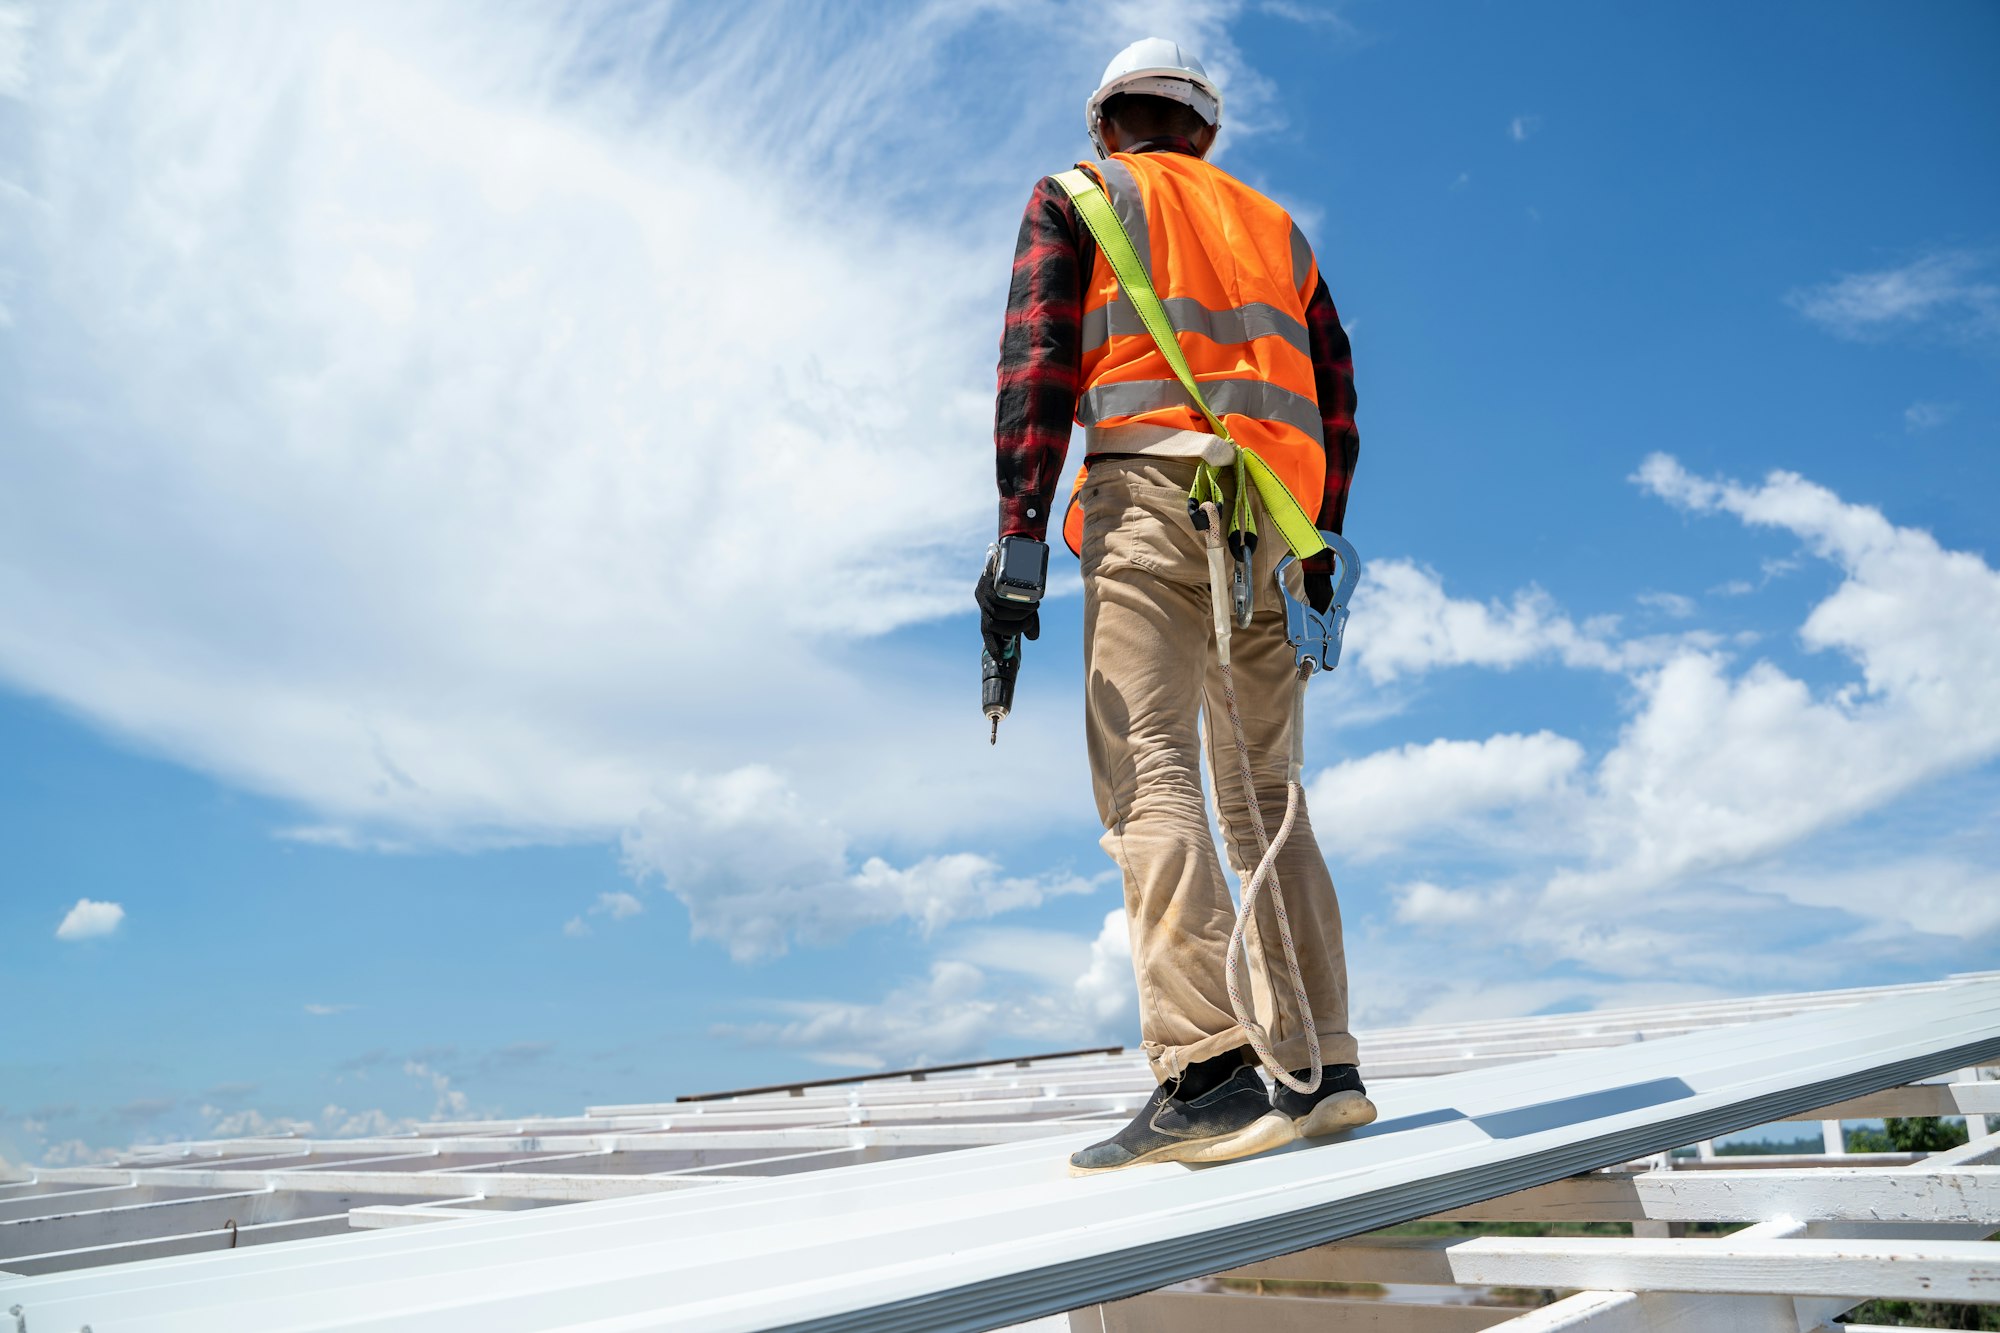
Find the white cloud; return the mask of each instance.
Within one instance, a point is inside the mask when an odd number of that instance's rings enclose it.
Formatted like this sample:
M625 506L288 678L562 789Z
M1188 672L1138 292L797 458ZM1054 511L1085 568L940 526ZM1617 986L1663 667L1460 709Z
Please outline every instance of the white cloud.
M1414 834L1458 830L1462 835L1473 818L1554 799L1566 790L1585 759L1583 748L1574 741L1545 730L1531 735L1502 734L1481 741L1441 740L1378 752L1324 769L1309 783L1309 807L1338 814L1316 822L1316 832L1324 849L1359 859L1381 855L1400 846Z
M774 1021L718 1026L714 1036L751 1043L834 1050L871 1057L893 1066L945 1063L979 1056L996 1034L1019 1035L1024 1027L1032 1034L1046 1029L1046 1021L1019 1022L1028 1015L1003 1013L1003 1001L988 993L986 973L968 962L938 959L924 976L893 989L879 1002L806 1001L771 1004L783 1017Z
M1964 336L1982 336L2000 332L2000 286L1980 276L1987 266L1985 257L1964 251L1933 252L1896 268L1844 275L1828 283L1794 290L1786 301L1813 322L1842 338L1862 339L1895 329L1933 323Z
M686 782L671 798L647 814L625 838L626 863L635 875L658 877L688 908L696 936L721 940L740 961L784 953L791 943L832 944L860 927L908 918L928 934L953 921L980 918L1037 905L1051 897L1090 891L1095 881L1060 874L1034 878L1006 877L988 857L966 853L926 857L903 868L873 856L854 864L847 835L828 820L815 817L780 774L755 764L707 780Z
M58 940L72 941L100 937L113 933L125 917L123 906L114 902L101 902L85 898L79 900L64 917L55 933Z
M352 1111L330 1103L319 1113L319 1137L336 1138L371 1137L408 1133L421 1123L412 1117L392 1117L380 1109Z
M590 909L592 913L609 915L613 920L622 920L643 913L644 907L640 900L630 893L620 891L601 893L596 904Z
M1363 970L1355 977L1356 1027L1361 1036L1364 1062L1368 1055L1368 1028L1481 1021L1503 1016L1582 1011L1603 1008L1671 1005L1720 998L1727 993L1714 987L1670 981L1644 981L1524 974L1496 976L1481 974L1477 968L1430 967L1410 969L1398 975Z
M1097 935L1089 940L1059 932L983 930L954 945L920 977L904 982L876 1001L777 1001L763 1006L779 1015L775 1020L718 1027L716 1035L740 1041L818 1051L818 1058L856 1068L931 1064L978 1057L992 1052L1059 1049L1094 1043L1129 1043L1135 1038L1136 1004L1125 915L1121 907L1108 912ZM1008 945L1029 945L1039 956L1025 957Z
M232 15L132 5L51 6L40 19L25 152L0 142L0 219L21 274L0 368L0 466L0 678L228 782L299 803L310 815L291 836L349 848L615 835L657 802L661 776L781 763L803 802L865 841L928 828L936 846L988 820L994 777L1041 772L1031 747L1055 725L1023 716L1000 755L939 739L978 731L960 685L871 636L969 608L969 578L991 529L991 376L1013 220L1034 177L1078 151L1075 106L1018 98L1014 56L1032 52L1049 83L1086 86L1139 13L1072 4L846 14L776 3L693 26L665 2L458 12L382 2ZM1234 108L1257 104L1256 78L1226 40L1230 5L1187 5L1164 17L1222 73ZM1073 807L1076 783L1021 783L1033 812ZM986 59L941 59L976 28Z
M1069 932L1049 928L996 926L971 928L956 933L943 944L942 953L952 959L969 963L985 971L1013 973L1033 978L1047 986L1068 986L1091 966L1093 942ZM1122 922L1122 908L1117 914Z
M1098 935L1092 940L1089 965L1076 977L1072 987L1081 1010L1100 1032L1118 1030L1129 1023L1136 1012L1135 988L1128 921L1124 909L1118 908L1106 913Z
M1529 765L1495 765L1480 749L1449 742L1431 754L1389 750L1328 772L1385 774L1384 790L1411 792L1407 807L1451 809L1452 793L1487 793L1475 775L1519 775L1517 816L1496 823L1437 821L1397 829L1398 803L1363 820L1430 854L1448 845L1487 864L1459 881L1419 877L1395 890L1397 920L1441 933L1477 934L1483 946L1462 956L1492 970L1560 957L1606 978L1692 980L1769 989L1824 980L1822 954L1860 931L1875 956L1936 956L1914 942L1923 937L1977 941L2000 929L2000 880L1978 853L1879 854L1822 869L1812 853L1856 818L2000 756L2000 693L1992 688L1992 662L2000 659L2000 571L1787 472L1754 485L1692 476L1667 456L1650 457L1635 477L1647 490L1695 513L1721 513L1797 535L1809 555L1837 567L1843 580L1808 613L1799 635L1806 650L1841 655L1854 677L1817 690L1765 660L1739 665L1715 651L1688 643L1659 663L1628 665L1633 710L1615 743L1591 765L1557 737L1545 737L1547 789L1538 795ZM1369 784L1346 781L1347 818Z
M428 1083L435 1096L435 1102L431 1115L431 1119L462 1118L467 1115L469 1104L466 1094L453 1086L453 1079L424 1061L409 1059L401 1066L405 1074Z
M1649 591L1638 595L1637 602L1671 618L1684 619L1693 616L1698 608L1696 602L1686 595L1661 591Z
M48 1145L43 1148L42 1165L51 1167L100 1166L114 1162L124 1155L122 1149L94 1146L81 1139L71 1139Z
M643 913L645 908L641 900L627 891L601 892L596 901L587 911L588 916L607 916L614 921L624 920ZM595 933L582 915L570 917L564 924L562 933L568 938L585 938Z
M207 1123L207 1135L212 1138L260 1137L282 1135L306 1136L315 1133L315 1124L311 1119L281 1116L268 1117L254 1107L231 1111L204 1104L199 1113Z
M1926 401L1917 401L1908 406L1903 413L1906 433L1914 433L1935 428L1947 422L1957 410L1957 403L1941 403Z
M314 1003L310 1002L303 1005L304 1010L308 1015L317 1016L332 1016L351 1011L357 1007L350 1003Z
M1977 865L1945 855L1930 854L1836 868L1819 866L1768 872L1748 878L1752 887L1806 907L1831 909L1856 917L1890 923L1918 934L1942 937L1975 938L2000 931L2000 867Z
M1510 120L1508 127L1508 135L1515 142L1523 142L1539 129L1541 121L1540 115L1517 115Z
M626 891L601 892L596 902L589 910L590 915L605 915L614 920L624 920L643 913L644 905L638 898Z
M29 63L31 52L31 36L34 23L33 13L23 4L0 4L0 98L26 99L29 89Z
M1505 669L1541 660L1555 660L1569 667L1613 671L1662 660L1686 644L1713 645L1715 637L1696 632L1663 638L1619 638L1617 616L1596 617L1579 624L1559 612L1548 593L1534 586L1515 592L1510 602L1481 602L1449 597L1438 574L1405 560L1389 559L1370 562L1355 599L1346 660L1377 685L1451 666L1481 666Z
M1012 228L1032 179L1079 151L1074 104L1019 100L1013 55L1031 53L1050 84L1087 84L1141 19L1195 45L1228 88L1231 136L1255 131L1269 92L1227 38L1232 3L1106 11L1078 4L833 16L805 3L758 6L691 29L666 2L481 12L364 1L327 9L272 8L255 19L118 4L51 7L40 20L25 154L0 141L0 223L19 268L0 348L0 457L0 683L54 699L122 738L302 810L282 836L316 846L367 851L623 836L637 874L660 873L705 934L749 959L903 917L927 932L1088 888L1081 878L1010 876L990 857L996 788L1009 791L1008 820L1054 821L1088 808L1065 711L1024 707L990 752L961 678L875 636L950 613L970 627L968 583L991 526L990 383ZM712 788L745 773L770 775L783 817L716 811ZM976 25L985 60L941 60ZM568 937L618 911L567 917Z
M1859 669L1860 680L1821 695L1766 661L1735 674L1718 654L1688 650L1636 678L1642 705L1596 773L1597 796L1584 824L1593 866L1558 872L1552 883L1563 894L1604 894L1640 892L1674 877L1742 864L1875 807L1921 783L2000 754L2000 693L1991 688L1993 662L2000 659L2000 576L1974 554L1943 550L1927 532L1893 526L1876 509L1850 504L1791 473L1774 473L1759 487L1694 478L1671 459L1656 454L1643 464L1637 479L1650 491L1694 512L1729 512L1749 525L1778 527L1798 535L1814 555L1841 568L1845 580L1807 616L1800 638L1809 650L1840 652Z
M1495 911L1510 905L1512 897L1503 891L1458 890L1448 889L1429 881L1414 881L1395 889L1397 919L1406 923L1420 925L1471 925L1490 919Z

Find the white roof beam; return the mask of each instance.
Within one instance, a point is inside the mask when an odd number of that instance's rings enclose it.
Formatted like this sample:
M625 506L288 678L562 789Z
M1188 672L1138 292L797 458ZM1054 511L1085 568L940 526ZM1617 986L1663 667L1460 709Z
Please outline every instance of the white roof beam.
M1505 1333L1799 1333L1800 1323L1793 1299L1770 1295L1710 1295L1585 1291L1493 1326Z
M106 1244L8 1259L9 1270L28 1277L65 1273L78 1269L128 1264L146 1260L249 1248L322 1236L342 1235L348 1231L345 1211L322 1216L242 1227L234 1231L216 1230Z
M1437 1215L1437 1220L1469 1221L1536 1220L1756 1222L1784 1215L1800 1220L1870 1220L1892 1222L1990 1221L2000 1227L2000 1168L1986 1167L1930 1172L1843 1169L1656 1172L1639 1175L1600 1173L1572 1178Z
M316 1216L344 1215L350 1206L388 1201L381 1196L309 1195L262 1188L183 1199L118 1206L0 1223L0 1261L10 1262L25 1256L161 1238L197 1232L237 1229Z
M422 1224L437 1221L474 1219L494 1216L493 1210L470 1206L480 1203L480 1196L422 1204L360 1206L348 1211L348 1219L350 1227L363 1229Z
M1845 1101L1819 1109L1814 1118L1840 1120L1933 1116L2000 1115L2000 1081L1921 1083Z
M461 1196L473 1190L488 1196L575 1202L663 1193L707 1185L741 1183L742 1178L542 1174L526 1172L445 1173L399 1172L267 1172L218 1170L198 1173L173 1173L172 1184L187 1184L214 1190L248 1190L266 1187L298 1193L365 1193L440 1198ZM139 1170L118 1173L138 1184L158 1183L159 1172Z
M1677 1333L1692 1329L1751 1330L1750 1315L1741 1303L1752 1298L1658 1292L1638 1294L1628 1291L1583 1291L1505 1325L1507 1333L1554 1333L1585 1329L1590 1333ZM1808 1223L1780 1217L1737 1232L1731 1239L1796 1239L1838 1231L1850 1236L1907 1234L1912 1228L1878 1227L1863 1223ZM1911 1169L1911 1173L1963 1169L2000 1161L2000 1134L1991 1134L1933 1156L1925 1166ZM1844 1297L1784 1301L1791 1322L1776 1333L1792 1333L1801 1328L1821 1329L1858 1302ZM1925 1226L1921 1229L1932 1237L1981 1239L1991 1228L1977 1224Z
M1450 1281L1482 1285L1833 1297L1979 1301L2000 1297L2000 1249L1980 1241L1914 1241L1847 1239L1740 1240L1734 1237L1696 1240L1478 1237L1451 1244L1446 1251Z

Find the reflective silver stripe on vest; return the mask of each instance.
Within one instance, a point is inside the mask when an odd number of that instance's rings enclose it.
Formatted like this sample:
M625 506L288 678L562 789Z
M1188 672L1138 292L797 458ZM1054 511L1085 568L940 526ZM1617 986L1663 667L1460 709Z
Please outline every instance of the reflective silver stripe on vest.
M1290 425L1323 444L1323 422L1316 402L1263 380L1249 379L1201 380L1201 389L1210 409L1219 416L1238 415ZM1084 393L1078 401L1077 419L1087 427L1109 418L1128 416L1175 406L1199 412L1177 378L1100 384Z
M1311 356L1308 332L1303 322L1266 303L1256 302L1226 310L1213 310L1190 298L1171 298L1162 302L1176 331L1197 333L1218 344L1244 343L1265 336L1280 337L1304 355ZM1087 353L1103 345L1110 336L1147 336L1147 331L1135 308L1128 302L1118 300L1084 315L1082 323L1082 350Z
M1292 226L1290 239L1293 271L1293 286L1295 290L1303 287L1310 273L1313 257L1311 249L1298 225L1294 222Z
M1114 158L1107 158L1094 164L1099 172L1114 210L1130 239L1149 278L1152 274L1149 234L1141 190L1130 169Z

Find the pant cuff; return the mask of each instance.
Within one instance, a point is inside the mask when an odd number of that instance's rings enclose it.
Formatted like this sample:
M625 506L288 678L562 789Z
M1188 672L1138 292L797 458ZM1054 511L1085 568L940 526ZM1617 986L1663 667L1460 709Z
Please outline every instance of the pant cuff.
M1144 1042L1143 1047L1156 1080L1163 1083L1179 1076L1188 1066L1220 1055L1234 1048L1249 1046L1249 1037L1240 1025L1233 1025L1223 1031L1187 1045L1169 1046L1153 1042Z
M1349 1032L1320 1033L1320 1057L1323 1068L1338 1065L1359 1065L1357 1041ZM1304 1036L1290 1038L1274 1047L1273 1054L1288 1072L1305 1069L1311 1065L1311 1051Z

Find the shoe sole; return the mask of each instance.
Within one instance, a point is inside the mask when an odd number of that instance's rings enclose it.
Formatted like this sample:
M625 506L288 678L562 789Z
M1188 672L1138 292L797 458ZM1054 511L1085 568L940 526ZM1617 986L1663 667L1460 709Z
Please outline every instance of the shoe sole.
M1299 1137L1311 1138L1337 1133L1373 1122L1377 1116L1376 1107L1363 1093L1348 1091L1333 1094L1319 1103L1306 1114L1293 1122L1295 1131Z
M1292 1143L1298 1136L1294 1123L1281 1113L1273 1111L1233 1133L1213 1138L1172 1143L1115 1166L1081 1167L1071 1164L1069 1170L1072 1176L1095 1175L1150 1163L1174 1161L1197 1163L1222 1162L1258 1154Z

